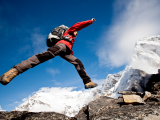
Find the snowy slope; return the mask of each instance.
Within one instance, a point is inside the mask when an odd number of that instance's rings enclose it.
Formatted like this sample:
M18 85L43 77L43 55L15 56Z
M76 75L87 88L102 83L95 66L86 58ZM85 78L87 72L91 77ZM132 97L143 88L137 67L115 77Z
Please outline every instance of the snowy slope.
M102 92L104 92L110 89L115 86L115 85L119 80L123 73L123 72L123 71L116 74L108 74L108 75L105 81L103 82L102 87Z
M94 97L100 93L102 92L99 89L95 88L91 90L88 90L84 92L80 91L73 91L74 88L42 88L31 97L22 104L13 110L18 111L25 111L36 112L49 111L53 111L55 112L64 114L71 117L75 116L79 111L82 107L89 103L90 101L94 99Z
M145 37L141 39L140 39L136 42L135 47L133 52L132 61L130 62L130 66L127 66L124 71L120 72L123 73L120 75L119 73L115 74L110 77L109 78L110 74L104 82L102 88L103 95L110 95L110 97L112 97L116 98L119 96L118 91L129 90L133 90L141 92L143 92L143 88L141 87L145 87L146 84L148 79L146 79L150 77L149 73L150 74L156 74L160 68L160 36L154 36L150 37ZM114 80L115 78L118 82L114 85L114 84L109 86L113 86L112 88L108 90L109 89L105 86L108 86L108 81L110 81ZM115 77L117 76L122 76L120 77Z
M138 69L134 69L130 66L127 66L118 82L117 83L114 87L114 90L112 87L112 93L110 97L117 98L119 96L118 92L121 91L125 91L123 90L127 91L125 90L129 91L144 92L144 89L142 88L145 88L148 81L151 76L151 74L147 74L147 73Z

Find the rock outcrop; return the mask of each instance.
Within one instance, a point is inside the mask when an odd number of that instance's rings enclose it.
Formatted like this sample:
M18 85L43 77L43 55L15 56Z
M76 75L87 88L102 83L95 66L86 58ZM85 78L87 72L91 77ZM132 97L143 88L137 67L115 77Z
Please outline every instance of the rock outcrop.
M94 101L88 104L88 106L83 107L78 114L74 117L68 117L62 114L57 113L53 112L37 112L39 113L31 112L22 111L24 112L17 111L7 112L0 112L0 119L3 120L116 120L114 119L123 120L130 120L128 119L137 120L159 120L160 118L160 114L159 116L160 110L160 103L155 101L150 102L146 102L146 104L142 105L143 104L137 105L136 105L128 104L130 105L120 104L118 99L109 98L105 96L101 96L101 97Z
M78 119L76 120L82 120L81 118L83 118L83 120L115 120L115 119L122 120L130 120L128 119L137 120L148 120L146 119L150 120L152 119L150 118L156 118L151 120L158 120L159 119L160 119L159 113L160 111L160 107L159 103L155 102L149 103L147 103L143 105L142 104L136 105L128 104L130 105L120 104L118 100L119 99L114 99L103 96L98 99L97 100L90 103L85 111L87 111L86 117L85 119L85 114L83 114L82 110L80 111L78 115L74 116ZM104 104L105 102L105 106Z
M116 74L108 74L108 75L105 81L103 82L102 87L102 92L104 92L111 89L111 88L115 86L115 85L119 80L121 77L123 72L120 72Z
M119 91L119 94L123 94L117 99L112 98L105 96L101 96L87 105L81 109L77 115L73 117L69 117L65 115L54 112L30 112L24 111L0 112L0 119L3 120L54 120L117 120L130 120L128 119L137 120L159 120L160 118L160 114L159 116L160 110L160 73L158 74L154 74L150 75L147 85L146 90L149 90L144 92L128 91Z

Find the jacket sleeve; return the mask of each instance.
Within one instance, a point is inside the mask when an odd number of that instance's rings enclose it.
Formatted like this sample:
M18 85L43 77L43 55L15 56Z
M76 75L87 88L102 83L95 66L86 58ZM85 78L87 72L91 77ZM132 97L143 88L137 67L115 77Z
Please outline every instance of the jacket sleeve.
M86 21L79 22L75 24L66 31L69 33L69 34L75 32L75 31L79 31L84 28L88 26L94 22L92 20L88 20Z

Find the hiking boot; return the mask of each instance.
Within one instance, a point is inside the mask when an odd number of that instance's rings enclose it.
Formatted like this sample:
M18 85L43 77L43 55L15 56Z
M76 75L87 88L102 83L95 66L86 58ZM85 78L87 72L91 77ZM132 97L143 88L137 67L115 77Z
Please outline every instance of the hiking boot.
M18 70L15 68L13 68L11 69L2 75L1 75L0 79L0 83L4 85L7 85L12 79L18 75Z
M96 83L90 82L86 84L85 85L85 89L97 87L95 86L98 86Z

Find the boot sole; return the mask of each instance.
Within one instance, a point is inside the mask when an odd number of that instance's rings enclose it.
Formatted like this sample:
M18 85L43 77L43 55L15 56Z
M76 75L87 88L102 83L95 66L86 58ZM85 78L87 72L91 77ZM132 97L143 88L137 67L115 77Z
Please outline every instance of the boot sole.
M93 88L99 86L96 84L94 85L85 85L85 89Z
M5 74L1 75L0 79L0 83L4 85L7 85L9 83L5 80L4 79L4 75Z

